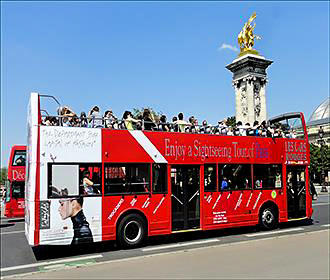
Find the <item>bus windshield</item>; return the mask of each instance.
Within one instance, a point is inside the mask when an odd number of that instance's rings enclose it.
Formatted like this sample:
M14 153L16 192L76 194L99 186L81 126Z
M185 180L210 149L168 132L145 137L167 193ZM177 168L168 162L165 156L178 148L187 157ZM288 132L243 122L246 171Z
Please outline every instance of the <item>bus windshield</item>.
M26 151L15 151L14 158L13 156L12 166L25 166L26 155Z
M284 135L283 136L287 138L295 138L304 139L304 127L302 119L300 113L287 113L289 114L284 114L277 117L275 117L269 120L270 124L275 128L280 128L282 131ZM294 137L291 136L294 135Z
M20 198L24 198L24 186L25 182L16 182L12 183L12 198L16 199Z

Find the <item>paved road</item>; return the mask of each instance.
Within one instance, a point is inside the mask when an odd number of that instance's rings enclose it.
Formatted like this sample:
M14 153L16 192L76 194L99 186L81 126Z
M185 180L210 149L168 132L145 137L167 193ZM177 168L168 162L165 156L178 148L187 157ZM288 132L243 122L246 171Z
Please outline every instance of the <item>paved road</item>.
M297 234L314 232L329 229L329 195L321 195L314 203L313 225L305 222L301 222L282 224L278 230L267 232L259 232L255 227L251 227L204 232L198 232L151 238L146 246L142 248L131 250L118 250L113 242L92 244L88 247L72 249L66 246L43 247L34 251L28 246L24 234L24 219L1 219L1 250L2 254L1 263L2 276L52 269L53 268L59 268L90 264L98 262L122 260L128 258L154 255L159 254L169 253L184 249L202 248L208 246L214 246L226 244L233 244L244 241L259 240L265 238L270 238L279 236L292 235L296 236Z
M22 278L33 279L121 279L133 278L144 279L171 278L200 279L211 278L216 279L243 278L284 279L292 278L299 279L329 279L329 230L293 235L287 235L280 238L270 238L226 245L218 245L196 249L182 250L175 253L160 254L149 257L142 257L120 261L113 261L101 264L54 271L48 271L25 276Z

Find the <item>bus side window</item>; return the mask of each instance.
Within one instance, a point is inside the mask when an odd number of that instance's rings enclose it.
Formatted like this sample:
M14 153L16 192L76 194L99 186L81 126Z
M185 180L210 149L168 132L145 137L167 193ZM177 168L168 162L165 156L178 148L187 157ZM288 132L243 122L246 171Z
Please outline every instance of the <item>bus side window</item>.
M282 170L281 165L269 164L254 164L253 167L254 173L253 171L254 177L254 188L257 189L270 189L281 188L282 186Z
M250 189L252 188L251 177L251 165L249 164L227 164L223 165L219 165L219 189L223 191L241 190Z
M153 193L157 193L166 194L167 192L167 164L153 164L152 169L152 191Z
M204 167L204 190L207 192L215 192L217 188L216 183L216 164L205 164Z
M79 167L79 191L80 195L90 196L97 195L101 195L102 193L102 185L101 164L80 164Z
M105 195L114 194L123 194L142 193L146 193L150 192L150 164L106 164L104 172L105 176L104 185L105 183Z

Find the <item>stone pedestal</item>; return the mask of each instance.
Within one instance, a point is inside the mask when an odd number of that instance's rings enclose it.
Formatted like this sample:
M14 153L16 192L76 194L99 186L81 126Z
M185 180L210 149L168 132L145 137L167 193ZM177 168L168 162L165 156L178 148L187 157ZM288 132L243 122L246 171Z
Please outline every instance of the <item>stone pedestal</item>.
M255 120L259 121L259 123L267 119L266 100L266 88L267 78L266 69L273 61L268 60L258 55L248 54L234 60L231 64L230 64L225 67L233 73L233 85L235 89L236 101L236 122L240 121L244 124L248 122L252 125Z

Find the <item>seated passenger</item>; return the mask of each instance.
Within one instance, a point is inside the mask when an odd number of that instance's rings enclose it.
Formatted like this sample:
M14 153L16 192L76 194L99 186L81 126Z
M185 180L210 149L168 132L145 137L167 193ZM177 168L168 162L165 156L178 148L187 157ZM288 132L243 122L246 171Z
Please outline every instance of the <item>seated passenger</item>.
M133 130L134 129L133 127L133 123L135 124L141 122L138 120L134 119L132 113L129 111L125 111L123 115L124 125L125 128L129 130Z
M190 116L192 117L188 117L190 118L188 119L190 124L190 127L186 127L186 132L195 133L196 133L195 120L194 116Z
M90 180L89 175L90 174L89 171L85 170L83 174L83 190L85 195L91 195L96 194L93 187L94 183Z
M219 132L221 135L227 135L228 129L228 127L226 123L226 119L223 120L218 122L218 126Z
M221 183L221 190L227 190L229 188L227 178L225 177L223 177L223 179Z
M86 127L88 126L87 121L87 117L85 112L81 112L80 117L80 127Z
M206 120L203 120L202 125L202 127L200 129L200 133L209 134L211 133L211 128L208 124Z
M254 130L253 129L250 124L250 123L247 122L245 125L246 136L254 136L255 134Z
M60 119L60 123L64 124L62 125L65 126L71 126L72 117L76 117L77 116L73 111L72 109L67 106L63 106L63 107L58 108L58 114Z
M256 121L258 120L254 121L252 129L254 134L254 136L261 136L260 126L258 121Z
M183 117L183 113L179 113L178 116L178 120L174 123L178 125L178 128L179 132L185 132L185 129L188 125L190 128L190 123L189 123L185 121L184 121Z
M229 136L233 136L234 134L234 132L233 127L229 126L228 128L227 135Z
M266 121L263 121L260 126L261 132L261 136L266 137L273 137L274 130L270 127L267 125Z
M281 128L279 124L276 124L275 129L273 135L274 138L279 138L283 137L283 133Z
M240 136L244 136L248 135L246 133L246 127L247 129L246 125L243 125L242 122L238 122L237 126L239 130L239 134Z
M46 116L42 123L44 125L49 126L53 125L51 123L51 119L50 118L52 117Z
M194 130L196 130L192 133L200 133L200 127L198 123L198 119L195 118L194 121Z
M167 119L165 115L162 115L160 118L160 122L158 128L158 130L167 132L171 130L170 129L168 122L167 124Z
M240 127L242 126L242 122L240 121L238 121L235 127L233 132L235 136L240 136L241 135L240 132Z
M261 189L262 187L262 180L256 180L255 183L255 188L257 189Z
M175 115L172 119L172 122L170 126L170 131L173 132L177 132L179 131L178 124L176 123L178 119L177 118Z
M143 112L143 119L144 129L147 130L151 131L152 130L156 130L156 126L154 118L152 114L149 109L145 108Z
M117 118L114 116L112 111L111 110L107 110L104 115L104 127L106 128L115 129L116 124L117 122Z
M89 111L88 116L89 126L93 128L102 128L102 119L99 108L98 106L95 106Z

